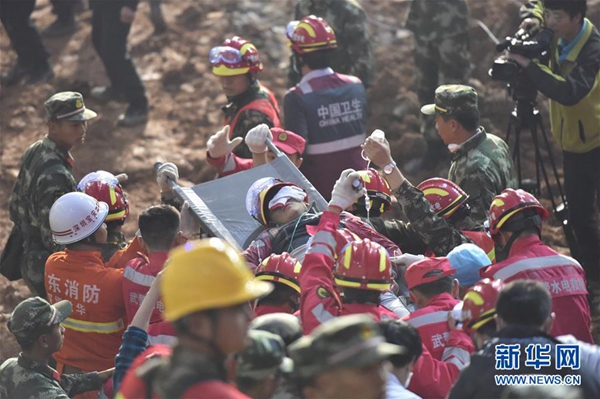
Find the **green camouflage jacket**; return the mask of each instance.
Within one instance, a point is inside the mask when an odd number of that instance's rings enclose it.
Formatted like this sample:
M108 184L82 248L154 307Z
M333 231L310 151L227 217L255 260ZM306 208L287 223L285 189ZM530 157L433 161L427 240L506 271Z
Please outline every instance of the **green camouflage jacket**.
M478 133L462 145L460 149L454 154L448 175L448 179L459 185L470 197L468 201L472 209L471 216L476 224L483 224L487 217L489 207L494 197L507 188L518 188L517 178L508 146L502 139L495 135L486 133L484 129L480 127Z
M97 372L93 372L81 374L59 375L57 371L46 365L41 364L20 354L18 358L11 358L5 361L0 367L0 399L66 399L84 392L100 389L102 384Z
M26 241L41 241L48 251L53 252L61 249L54 244L49 223L49 212L56 199L65 194L76 190L76 182L73 177L72 170L73 158L69 152L58 147L56 143L46 136L43 140L38 141L30 146L25 152L21 160L21 168L13 189L9 206L11 220L18 226L23 233Z
M360 78L366 88L372 83L374 75L374 59L366 23L366 14L357 0L299 0L295 8L294 19L299 20L310 15L321 17L327 21L335 32L338 46L333 55L331 68L336 72L351 75ZM290 66L288 77L288 84L291 88L300 81L301 75Z
M414 32L416 37L420 40L433 41L462 34L468 33L469 29L469 11L465 0L413 0L411 6L406 25L406 28Z

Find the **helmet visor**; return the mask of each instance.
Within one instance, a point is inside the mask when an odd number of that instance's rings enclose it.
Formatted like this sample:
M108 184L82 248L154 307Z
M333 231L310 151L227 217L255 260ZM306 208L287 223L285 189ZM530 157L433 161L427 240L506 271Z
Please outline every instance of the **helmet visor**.
M224 46L219 46L211 49L209 55L209 60L212 65L216 65L220 63L231 64L236 64L242 61L242 55L240 51L232 47Z

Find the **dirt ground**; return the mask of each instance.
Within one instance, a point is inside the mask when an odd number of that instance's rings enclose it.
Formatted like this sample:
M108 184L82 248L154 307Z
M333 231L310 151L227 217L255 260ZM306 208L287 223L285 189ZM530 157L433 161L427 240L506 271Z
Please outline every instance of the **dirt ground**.
M294 0L253 1L249 0L164 0L163 8L169 28L164 34L154 36L147 2L141 3L129 39L131 54L148 92L151 106L150 119L146 125L128 129L116 127L116 118L125 109L123 104L99 105L86 96L86 105L99 113L99 117L90 123L85 144L73 150L75 161L74 174L77 180L90 171L102 169L115 173L126 172L130 177L125 186L131 207L131 215L124 229L131 236L136 229L135 220L142 209L159 201L158 189L154 181L152 166L155 161L173 161L178 165L183 184L190 182L198 183L213 178L214 172L205 161L205 140L221 127L220 108L226 100L215 77L211 75L207 59L210 48L229 36L237 34L252 40L260 51L265 68L260 78L281 100L284 94L289 56L284 30L292 15ZM95 53L90 40L91 11L84 11L79 16L79 30L69 37L44 40L52 58L56 78L53 83L30 87L2 88L0 92L0 249L4 244L12 226L8 213L8 200L18 173L20 157L28 146L45 134L43 102L56 91L75 90L87 95L92 86L108 84L101 62ZM425 144L419 133L419 103L413 87L412 35L403 29L410 4L409 0L362 0L368 18L377 62L377 79L369 91L369 131L375 128L383 129L392 144L395 158L401 165L424 152ZM488 131L504 137L513 103L501 83L491 81L486 73L497 54L491 41L477 24L477 20L483 21L496 36L501 38L516 31L518 24L518 1L471 0L471 51L474 68L471 84L479 91L482 123ZM17 349L5 327L5 320L17 303L30 294L21 282L10 283L0 276L0 362L16 353ZM561 252L569 253L559 223L552 220L544 229L544 240ZM4 30L0 30L0 70L5 71L15 62L15 56ZM531 137L525 133L522 142L524 177L535 177ZM33 17L40 30L54 20L48 0L39 0ZM600 26L600 0L588 0L588 16L596 26ZM415 183L442 173L444 168L441 164L437 170L408 177ZM551 139L553 155L558 162L561 177L560 152ZM548 130L546 102L540 97L540 106Z

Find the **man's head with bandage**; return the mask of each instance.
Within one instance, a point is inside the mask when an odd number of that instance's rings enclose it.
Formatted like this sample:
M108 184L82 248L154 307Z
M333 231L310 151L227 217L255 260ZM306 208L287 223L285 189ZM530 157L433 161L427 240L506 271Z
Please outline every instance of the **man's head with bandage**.
M297 218L309 209L307 193L301 188L293 183L285 182L275 178L267 178L258 179L249 189L246 198L246 206L249 214L262 224L266 226L273 225L283 225Z

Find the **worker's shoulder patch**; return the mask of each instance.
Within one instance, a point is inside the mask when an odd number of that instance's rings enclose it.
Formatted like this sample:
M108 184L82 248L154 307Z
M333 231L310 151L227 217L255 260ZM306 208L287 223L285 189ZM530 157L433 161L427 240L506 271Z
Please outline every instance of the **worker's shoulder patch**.
M331 296L331 294L328 289L322 286L319 286L316 291L317 295L320 299L324 299L332 297Z

